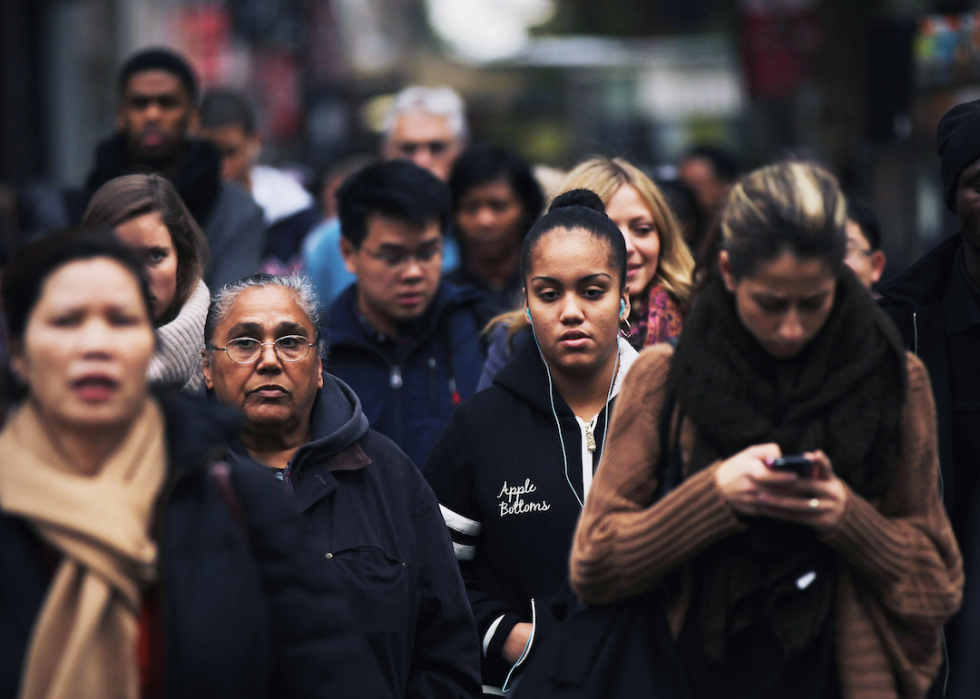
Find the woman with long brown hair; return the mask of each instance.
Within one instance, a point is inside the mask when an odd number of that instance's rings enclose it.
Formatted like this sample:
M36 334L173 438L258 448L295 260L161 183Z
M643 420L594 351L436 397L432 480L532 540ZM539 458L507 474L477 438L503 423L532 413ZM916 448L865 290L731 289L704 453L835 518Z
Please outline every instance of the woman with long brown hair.
M843 262L846 247L844 198L833 176L812 164L782 163L754 171L732 189L720 219L719 275L707 279L675 349L664 343L642 354L631 369L610 428L609 450L594 483L576 531L571 559L571 582L582 601L605 605L656 590L668 596L667 617L690 697L851 699L925 696L942 662L941 627L959 607L963 582L962 560L939 494L935 413L927 371L920 360L906 351L897 330ZM683 480L662 498L660 486L672 463Z
M208 254L208 247L204 235L170 182L159 175L136 174L115 178L98 189L90 202L83 221L85 227L110 229L143 259L150 284L154 325L159 339L159 347L149 366L150 381L193 390L200 382L200 351L203 346L203 329L210 298L209 291L202 278Z

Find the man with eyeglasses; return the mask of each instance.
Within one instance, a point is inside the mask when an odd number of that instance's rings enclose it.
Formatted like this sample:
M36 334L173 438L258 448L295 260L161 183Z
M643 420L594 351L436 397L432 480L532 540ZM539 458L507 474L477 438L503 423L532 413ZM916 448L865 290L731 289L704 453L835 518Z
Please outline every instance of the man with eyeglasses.
M886 266L886 257L880 246L880 227L876 216L870 206L861 201L852 199L848 201L846 230L847 250L844 261L855 273L858 278L869 290L873 290L876 283L880 280Z
M350 385L360 397L372 427L395 441L419 467L460 401L474 392L486 354L479 335L487 316L478 291L455 287L441 280L445 229L451 216L449 188L425 169L401 159L367 167L348 179L336 193L343 240L340 247L347 268L357 280L340 295L331 308L323 335L331 342L330 371Z
M446 183L458 157L468 143L468 128L463 101L455 91L448 87L409 86L397 94L384 118L381 155L384 160L406 159L427 170ZM341 234L338 221L329 219L313 230L304 245L304 266L322 300L332 302L353 280L342 263L338 250ZM451 237L444 239L442 268L448 271L456 268L460 260L456 241Z

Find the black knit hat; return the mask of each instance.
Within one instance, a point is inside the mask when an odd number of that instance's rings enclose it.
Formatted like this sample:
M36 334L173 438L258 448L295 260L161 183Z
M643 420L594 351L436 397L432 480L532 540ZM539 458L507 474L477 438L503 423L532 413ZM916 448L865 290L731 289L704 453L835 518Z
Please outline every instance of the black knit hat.
M129 79L135 74L151 70L162 70L178 77L186 89L193 104L197 104L198 92L197 79L189 63L181 55L167 48L151 48L139 52L133 55L124 63L119 72L118 85L119 95L124 94Z
M980 99L953 106L942 118L937 129L938 154L941 159L941 172L944 188L944 198L949 209L955 212L955 201L958 182L963 171L980 157Z

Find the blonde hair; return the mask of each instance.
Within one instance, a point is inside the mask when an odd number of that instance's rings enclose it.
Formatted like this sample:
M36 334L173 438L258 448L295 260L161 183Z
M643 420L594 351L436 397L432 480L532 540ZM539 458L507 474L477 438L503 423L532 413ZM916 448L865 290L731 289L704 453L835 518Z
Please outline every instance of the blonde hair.
M554 193L555 197L565 192L577 189L588 189L595 192L606 205L621 187L628 184L634 187L651 213L660 242L660 251L656 273L650 283L664 287L684 310L688 309L693 301L694 285L692 278L695 263L692 255L684 239L680 225L659 187L638 168L622 158L595 157L582 162L569 172L560 186ZM516 310L494 317L487 326L488 330L501 323L509 323L508 342L516 334L530 326L522 310Z
M622 158L593 158L579 164L570 171L559 189L558 193L581 188L593 190L606 205L623 185L630 185L634 187L651 213L660 242L660 250L656 273L650 283L662 286L672 295L682 308L688 308L692 301L694 289L692 278L694 259L684 239L680 225L659 187L637 167Z
M753 274L758 263L774 259L787 250L797 257L823 259L836 273L841 267L846 250L846 201L834 176L819 166L806 163L790 161L767 166L751 172L733 187L726 200L719 222L722 246L727 251L732 275L737 279Z

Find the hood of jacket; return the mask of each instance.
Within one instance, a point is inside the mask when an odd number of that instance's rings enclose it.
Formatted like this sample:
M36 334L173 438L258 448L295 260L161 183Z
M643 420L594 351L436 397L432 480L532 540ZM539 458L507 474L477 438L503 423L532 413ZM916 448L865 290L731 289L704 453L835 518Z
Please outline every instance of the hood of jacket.
M324 383L318 393L312 409L311 420L311 441L300 448L294 456L291 471L298 474L306 465L321 462L348 448L358 441L367 433L369 426L367 417L363 413L359 398L347 384L327 372L323 372Z
M311 413L311 441L299 448L293 458L291 470L296 473L306 465L330 458L357 442L366 434L369 428L368 418L364 415L358 395L344 382L324 370L323 374L323 387L318 391ZM202 382L197 395L205 398L210 405L220 404L216 394ZM244 456L247 452L236 431L231 441L232 450ZM239 418L236 427L241 423Z
M458 287L443 281L425 312L417 318L399 325L399 336L417 343L426 339L437 331L444 317L454 308L479 303L483 296L477 289L470 287ZM363 343L368 335L376 333L366 321L360 318L357 309L357 286L356 282L343 291L331 307L326 325L325 336L329 345L344 343Z
M956 254L962 243L962 235L957 233L944 240L935 248L898 276L878 287L878 291L884 299L884 305L906 306L913 309L927 307L941 300L944 290L953 270Z
M549 381L547 369L534 337L523 343L514 356L498 373L492 382L511 392L537 410L550 415L552 408L551 397L548 392ZM618 394L623 380L639 353L623 338L618 338L618 349L620 360L616 376L613 383L610 400ZM558 417L574 417L574 413L557 390L554 390L554 407Z
M183 201L200 226L204 228L208 223L212 209L220 193L221 186L220 167L220 153L214 145L207 141L196 139L187 139L184 144L181 167L171 181ZM125 136L121 131L99 143L97 148L95 163L86 183L86 193L87 201L105 183L117 177L144 171L129 160Z

